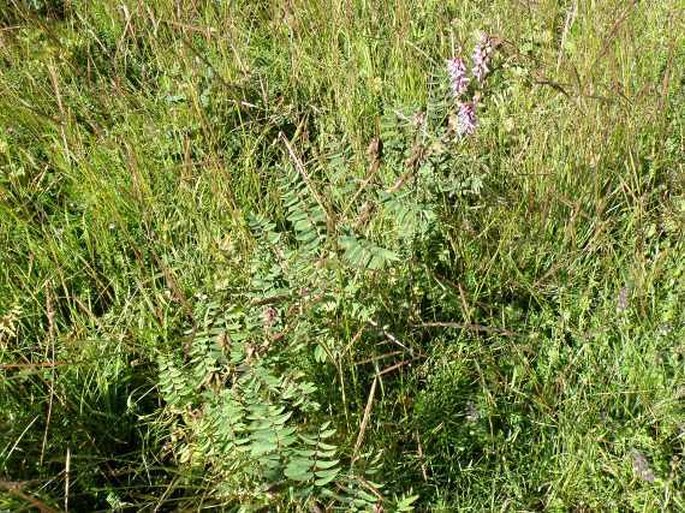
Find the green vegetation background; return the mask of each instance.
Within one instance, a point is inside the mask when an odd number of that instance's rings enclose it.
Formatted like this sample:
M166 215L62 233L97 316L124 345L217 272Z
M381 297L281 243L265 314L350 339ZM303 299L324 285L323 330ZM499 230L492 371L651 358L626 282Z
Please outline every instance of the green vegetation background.
M682 0L507 0L477 1L275 0L271 2L0 0L0 511L192 511L204 508L259 511L685 511L685 150L685 5ZM480 29L498 41L492 74L482 94L477 133L470 139L454 140L445 63L461 46L468 55Z

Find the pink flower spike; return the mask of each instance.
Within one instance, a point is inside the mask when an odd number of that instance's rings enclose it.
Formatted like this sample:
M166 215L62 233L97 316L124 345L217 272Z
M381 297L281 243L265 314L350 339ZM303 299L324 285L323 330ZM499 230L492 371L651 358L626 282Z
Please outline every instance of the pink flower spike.
M473 70L473 75L481 84L490 71L488 66L490 62L493 49L492 42L489 36L482 32L480 38L476 45L472 56Z
M469 81L466 70L466 66L463 59L459 55L447 60L447 69L450 80L450 84L454 98L458 100L468 87Z
M457 117L457 134L461 137L472 135L475 131L477 124L475 109L475 106L473 102L460 102Z

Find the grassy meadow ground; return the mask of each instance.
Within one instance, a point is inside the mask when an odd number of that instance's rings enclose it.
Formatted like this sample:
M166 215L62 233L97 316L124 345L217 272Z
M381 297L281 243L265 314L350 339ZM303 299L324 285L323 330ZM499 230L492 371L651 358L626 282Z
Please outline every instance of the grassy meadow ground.
M0 511L466 511L642 512L685 511L685 5L684 0L428 0L118 1L0 0ZM477 131L467 138L454 135L455 109L445 62L461 49L468 61L480 30L491 35L496 46L485 86L469 85L479 95Z

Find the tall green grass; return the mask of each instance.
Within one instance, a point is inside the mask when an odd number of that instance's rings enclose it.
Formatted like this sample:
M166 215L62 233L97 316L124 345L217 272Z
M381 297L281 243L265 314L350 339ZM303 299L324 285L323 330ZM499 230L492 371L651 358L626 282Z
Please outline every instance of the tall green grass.
M224 314L274 305L276 339L263 347L248 341L235 367L221 360L220 372L242 372L257 360L270 379L313 383L311 411L278 396L254 396L291 409L297 433L308 433L331 421L340 469L387 510L400 510L416 495L416 511L676 511L685 509L684 253L685 201L685 23L683 2L436 1L76 2L4 0L0 8L0 509L11 511L182 510L217 508L324 511L334 500L298 493L297 483L235 487L220 466L235 454L215 454L200 443L213 437L193 423L218 400L210 386L186 408L163 389L172 361L187 371L195 341ZM473 139L422 147L411 117L428 110L432 128L445 131L449 109L444 61L461 48L468 53L481 29L500 41ZM326 212L316 252L300 244L292 210L303 205ZM397 185L397 203L435 216L431 229L411 226L382 199ZM380 260L362 257L337 241L357 240ZM368 151L374 137L383 141L383 151ZM430 154L411 167L416 151Z

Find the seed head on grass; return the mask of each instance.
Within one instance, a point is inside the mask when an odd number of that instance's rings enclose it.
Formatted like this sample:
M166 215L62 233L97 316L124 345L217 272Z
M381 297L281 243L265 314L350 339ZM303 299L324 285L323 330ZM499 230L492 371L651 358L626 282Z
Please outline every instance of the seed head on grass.
M617 301L616 311L619 313L625 312L629 305L629 292L628 288L624 286L620 289Z
M466 92L469 84L465 62L460 56L455 56L447 60L447 68L450 80L450 84L454 98L458 101L462 95Z
M466 406L466 418L467 422L472 423L477 422L480 418L480 414L476 406L473 401L469 401Z
M631 453L634 473L637 477L643 480L651 483L655 481L656 478L654 473L650 467L649 463L645 455L641 452L637 450L633 450Z
M262 316L263 322L264 327L268 329L273 327L277 321L278 317L278 313L275 308L269 306L263 310Z

